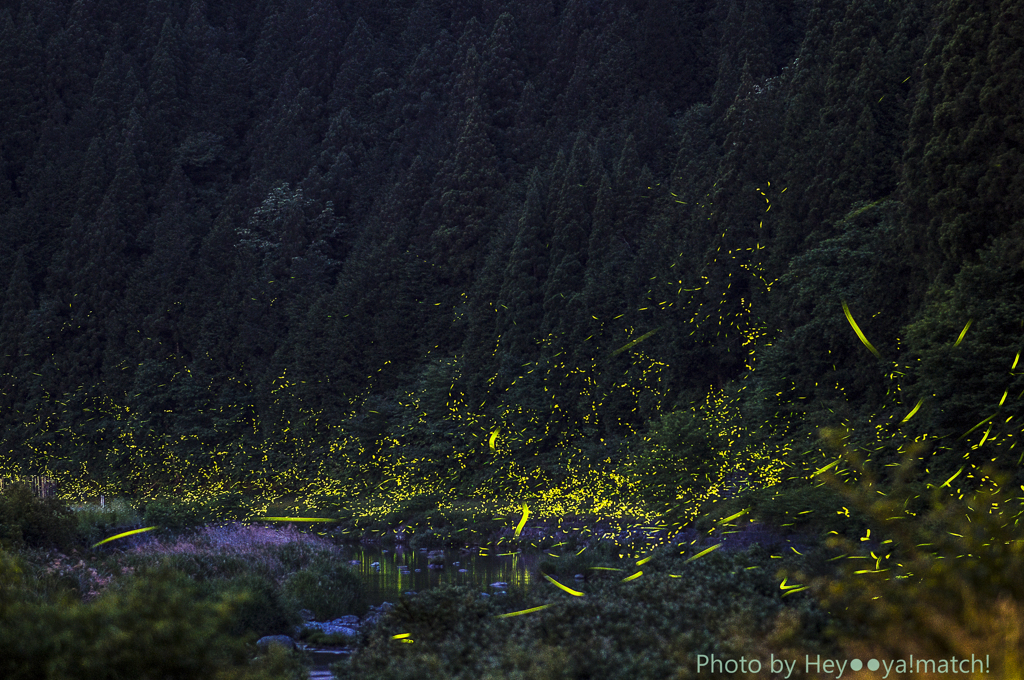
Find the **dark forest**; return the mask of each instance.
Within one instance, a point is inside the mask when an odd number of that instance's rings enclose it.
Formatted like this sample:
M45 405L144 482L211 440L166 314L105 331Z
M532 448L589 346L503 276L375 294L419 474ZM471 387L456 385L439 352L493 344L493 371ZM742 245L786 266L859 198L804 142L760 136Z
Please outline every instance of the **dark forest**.
M138 493L198 475L213 486L267 480L286 486L319 475L379 481L401 469L411 483L457 471L469 485L509 475L552 482L573 461L624 461L630 439L651 441L672 414L705 422L718 404L737 409L746 439L777 457L797 451L818 427L843 425L864 441L927 440L942 470L990 462L1015 470L1023 382L1015 370L1024 337L1021 141L1022 50L1017 2L834 2L371 2L97 3L41 0L9 3L1 13L0 280L6 282L0 331L3 455L10 473L50 475L70 485Z
M821 479L899 481L959 498L1023 484L1024 318L1024 5L1018 0L240 0L233 1L7 0L0 17L0 477L46 476L70 499L241 496L300 501L307 510L349 508L380 519L473 498L512 518L592 514L689 525L711 509L764 490L816 490Z

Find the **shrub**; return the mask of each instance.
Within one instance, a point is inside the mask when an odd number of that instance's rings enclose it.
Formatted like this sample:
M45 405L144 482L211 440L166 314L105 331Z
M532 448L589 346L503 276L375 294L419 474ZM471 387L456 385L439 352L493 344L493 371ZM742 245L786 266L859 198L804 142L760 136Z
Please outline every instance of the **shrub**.
M878 487L872 475L854 458L853 463L865 477L857 486L843 486L835 477L831 480L847 500L872 518L889 544L869 570L862 563L842 565L838 578L820 580L815 587L832 607L849 612L841 632L848 657L940 659L952 657L989 659L992 666L979 674L972 668L971 677L1024 678L1024 585L1024 527L1020 527L1021 500L995 486L958 497L950 490L936 488L926 515L911 522L905 511L920 499L919 486L902 482L912 474L909 453L892 487L883 496L874 492ZM856 548L850 540L835 539L841 549Z
M303 628L299 633L298 638L309 644L319 646L345 646L356 642L357 636L352 636L341 633L328 633L319 629L311 628Z
M821 535L832 532L849 537L863 536L869 524L868 517L859 509L851 504L839 491L821 482L816 485L804 480L793 483L760 489L717 504L699 518L693 525L699 531L708 531L717 522L742 510L748 511L737 524L748 523L752 520L788 532L803 532Z
M812 654L834 651L824 631L829 618L807 594L783 601L771 567L779 565L764 551L757 548L743 553L708 555L705 559L686 564L684 557L661 555L662 567L648 570L655 562L645 564L643 577L623 584L620 578L586 583L584 597L573 597L540 580L526 593L510 593L507 598L481 598L475 588L446 585L403 599L368 634L350 658L331 668L341 678L452 680L523 678L588 678L592 680L655 680L696 677L696 653L739 656L756 642L767 654L787 649L788 639L799 639ZM497 615L541 606L550 605L542 610L503 619Z
M443 495L434 493L435 494L422 494L414 497L405 502L402 511L407 514L427 513L432 510L436 510L443 499Z
M664 415L650 425L647 436L633 446L629 461L623 470L627 478L633 479L638 486L637 492L651 503L652 508L665 508L674 505L681 492L692 492L706 487L717 470L714 450L705 427L692 411L680 410Z
M571 578L578 574L582 574L586 577L590 577L594 573L590 571L591 567L596 566L601 561L595 552L586 550L581 553L570 553L557 558L549 556L538 564L538 571L542 573L565 578Z
M130 502L124 499L113 499L102 508L98 505L91 504L74 508L74 512L79 534L86 543L90 545L110 535L118 533L131 527L141 526L142 518Z
M245 503L245 496L238 492L225 492L213 496L205 500L199 513L209 522L228 522L245 520L249 515L249 511Z
M205 519L203 508L198 504L186 502L177 502L167 499L156 499L146 504L144 514L144 524L148 526L157 526L163 534L176 534L201 525Z
M312 611L316 620L330 620L348 614L362 616L368 609L362 583L357 575L345 565L323 559L314 562L309 568L298 571L288 576L283 585L284 599L291 611L306 609Z
M222 597L236 602L229 631L232 635L258 637L280 634L291 635L295 626L300 620L297 615L289 613L281 602L278 590L272 581L265 577L253 574L246 574L228 579L216 579L208 582L207 587L211 595L218 592Z
M186 574L190 578L199 581L222 578L229 578L241 575L249 571L250 563L241 555L208 552L195 550L187 552L175 552L170 554L162 555L158 558L158 563Z
M68 680L113 680L117 678L212 678L218 680L298 680L307 674L295 658L276 652L253 664L248 661L251 653L242 640L229 634L235 610L244 599L240 594L212 601L201 597L186 575L164 568L149 570L114 587L87 605L65 597L44 602L25 595L32 588L24 566L18 559L0 552L0 676L8 680L32 680L57 677Z
M0 546L12 548L45 548L56 547L66 550L70 549L77 539L76 522L72 511L55 498L39 499L27 485L15 484L0 492Z

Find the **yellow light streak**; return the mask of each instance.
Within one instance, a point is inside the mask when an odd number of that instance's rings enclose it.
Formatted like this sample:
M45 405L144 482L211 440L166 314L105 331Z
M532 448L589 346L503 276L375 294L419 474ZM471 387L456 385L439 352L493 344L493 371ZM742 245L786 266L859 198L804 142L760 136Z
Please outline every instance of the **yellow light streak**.
M961 343L973 321L973 319L969 319L958 338L954 343L954 347L958 346Z
M723 544L719 543L702 551L699 553L687 559L687 562L691 562L702 557L715 550L719 548Z
M539 611L547 608L553 605L550 604L543 605L527 609L503 614L497 615L496 614L497 618L504 618L522 615L531 613Z
M516 528L514 536L518 538L526 522L529 515L529 510L525 502L522 507L523 509L523 515Z
M105 543L121 538L140 533L152 530L158 528L155 526L132 530L115 535L116 536L109 537L98 542L92 546L94 548Z
M546 574L543 574L544 578L562 590L571 595L575 596L580 597L584 596L584 593L571 589L555 580Z
M852 315L845 300L842 302L842 306L847 319L850 324L861 341L875 356L880 358L880 354L868 340L857 324Z
M922 397L917 403L914 407L908 414L907 416L902 419L901 424L909 421L912 416L918 411L923 403L924 399Z

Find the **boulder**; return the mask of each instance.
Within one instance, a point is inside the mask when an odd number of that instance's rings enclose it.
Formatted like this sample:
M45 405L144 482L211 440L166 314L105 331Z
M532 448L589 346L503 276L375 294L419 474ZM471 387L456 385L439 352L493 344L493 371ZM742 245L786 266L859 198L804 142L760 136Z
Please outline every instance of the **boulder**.
M360 623L360 626L369 626L375 624L378 619L386 612L391 610L394 606L391 602L384 602L378 606L371 606L369 613L364 616Z
M264 636L257 641L257 648L262 652L268 650L271 645L279 645L291 650L296 649L296 643L294 639L288 636L282 635Z

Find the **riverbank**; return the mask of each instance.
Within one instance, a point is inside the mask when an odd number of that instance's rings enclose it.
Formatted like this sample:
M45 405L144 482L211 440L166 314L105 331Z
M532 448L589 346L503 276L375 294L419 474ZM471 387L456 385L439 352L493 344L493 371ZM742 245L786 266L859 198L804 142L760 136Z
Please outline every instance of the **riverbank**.
M933 519L912 521L915 527L950 526L927 541L905 541L898 552L878 535L887 522L891 533L911 524L892 519L891 497L875 509L873 532L861 531L856 512L837 514L821 490L811 488L742 499L741 507L723 504L689 527L675 531L644 518L481 516L437 516L428 509L419 525L403 517L368 528L354 518L323 522L264 520L146 531L87 548L81 544L61 550L28 547L0 555L7 601L19 603L18 616L4 615L3 642L30 655L21 659L91 659L104 648L106 631L125 630L144 636L153 626L181 630L190 650L154 641L137 654L177 662L202 650L201 663L247 669L237 678L280 680L309 672L300 657L261 654L254 665L255 640L268 634L286 635L314 648L329 641L352 652L333 668L340 678L397 680L413 673L450 680L490 677L640 679L697 677L697 658L796 658L861 654L848 640L867 639L870 644L909 643L895 634L871 637L869 627L889 620L885 607L947 609L953 605L928 583L945 577L955 593L960 577L944 565L964 552L985 554L1020 543L1011 536L976 546L960 545L970 532L937 509ZM432 550L445 550L443 573L458 573L466 560L484 554L534 557L523 580L492 589L473 583L447 582L401 593L387 610L366 600L359 569L402 572L400 560L352 563L346 552L354 548L417 556L439 567ZM66 514L25 513L25 536L67 540ZM311 633L311 622L359 623L354 635L328 641ZM103 524L105 537L144 526L126 510L117 524ZM962 521L1001 537L998 518L974 513ZM1012 612L992 620L995 604L976 614L994 626L1020 619ZM1000 561L958 563L962 570L985 569L991 580ZM917 543L944 545L941 558L912 551ZM78 636L73 650L53 646L79 629L100 637ZM944 634L917 629L915 639L946 645ZM837 502L870 509L877 492L868 488L861 500ZM822 539L843 530L846 545L834 546ZM45 531L32 523L45 516L54 525ZM999 507L990 501L965 507ZM51 650L37 655L29 647Z

